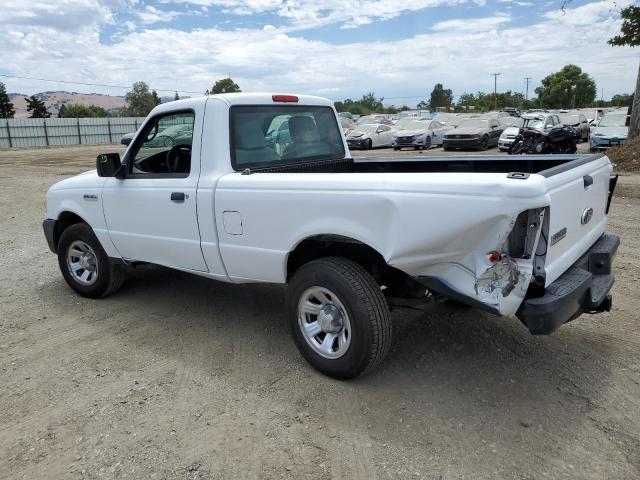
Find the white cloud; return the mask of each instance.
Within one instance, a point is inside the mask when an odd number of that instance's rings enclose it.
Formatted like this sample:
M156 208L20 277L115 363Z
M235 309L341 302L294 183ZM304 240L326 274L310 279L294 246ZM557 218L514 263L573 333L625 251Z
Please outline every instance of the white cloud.
M464 91L493 90L491 72L500 71L498 89L522 89L524 76L534 77L534 85L543 77L570 62L579 65L605 87L605 96L632 91L638 64L637 53L628 48L612 48L605 41L619 31L620 20L598 6L596 17L588 10L592 22L585 23L581 20L567 28L567 17L575 14L573 10L562 16L547 16L526 27L509 27L507 15L465 21L474 28L462 28L456 23L409 38L391 41L352 42L338 45L306 38L275 27L234 30L207 28L184 31L171 28L151 29L133 24L125 25L114 44L104 44L100 38L101 26L111 21L112 14L90 0L67 2L75 7L64 11L75 19L84 12L81 31L59 29L60 21L43 28L40 19L31 25L22 21L20 12L0 13L4 28L0 32L0 49L3 53L3 73L129 86L140 79L159 89L202 92L216 80L230 74L245 91L275 91L324 94L335 99L358 96L369 90L387 98L421 94L427 96L433 84L439 81L458 95ZM70 86L2 78L9 90L29 93L60 88L125 94L125 90ZM418 101L398 99L395 103ZM584 9L575 15L586 16Z
M504 23L508 23L512 18L508 15L502 14L491 17L472 19L454 19L440 22L435 24L432 29L436 31L484 31L494 29Z

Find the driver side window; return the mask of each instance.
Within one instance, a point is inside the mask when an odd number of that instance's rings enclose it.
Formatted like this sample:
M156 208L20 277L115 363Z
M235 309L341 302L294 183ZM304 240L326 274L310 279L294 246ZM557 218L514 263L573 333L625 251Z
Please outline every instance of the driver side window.
M180 112L157 117L147 125L142 133L142 140L133 154L130 169L131 176L152 174L183 176L188 176L190 171L194 116L194 112Z

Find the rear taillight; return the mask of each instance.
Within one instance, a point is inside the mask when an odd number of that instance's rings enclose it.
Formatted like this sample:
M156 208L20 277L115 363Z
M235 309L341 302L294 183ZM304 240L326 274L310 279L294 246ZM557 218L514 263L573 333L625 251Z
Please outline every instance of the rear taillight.
M272 95L272 99L274 102L291 103L296 103L300 100L297 96L291 95Z

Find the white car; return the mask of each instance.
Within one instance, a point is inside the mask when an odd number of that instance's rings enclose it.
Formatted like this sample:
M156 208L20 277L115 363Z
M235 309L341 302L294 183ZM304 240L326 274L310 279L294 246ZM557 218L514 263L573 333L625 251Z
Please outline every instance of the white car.
M374 148L387 147L391 147L396 129L391 126L384 124L364 124L360 125L356 125L350 130L346 136L347 143L349 148L362 149L366 150Z
M428 149L432 146L437 145L442 145L445 132L449 131L453 127L447 127L435 120L415 120L405 124L401 128L397 130L393 137L393 141L392 145L395 150L400 150L401 148L408 147L415 149Z
M350 379L380 364L389 350L393 326L388 305L445 297L504 317L518 317L533 334L548 334L584 312L594 313L611 308L612 262L620 238L606 234L608 206L614 184L610 182L611 164L605 155L557 155L510 158L488 155L437 157L350 157L332 101L312 96L237 93L187 99L162 104L154 108L122 158L117 153L98 155L96 169L55 183L47 192L44 234L67 284L80 295L96 299L113 293L123 285L128 267L139 263L156 264L222 282L286 284L288 327L302 356L319 371L336 378ZM177 123L193 125L191 143L149 147L164 126ZM166 277L162 289L180 291L180 277ZM229 322L242 321L229 312Z
M512 122L503 130L499 138L498 144L498 148L502 151L507 151L512 145L524 124L524 120L521 118L514 118Z

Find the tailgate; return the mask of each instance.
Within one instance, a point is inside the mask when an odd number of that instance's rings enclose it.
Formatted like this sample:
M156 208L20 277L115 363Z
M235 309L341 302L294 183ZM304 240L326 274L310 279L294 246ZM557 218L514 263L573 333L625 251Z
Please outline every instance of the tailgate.
M609 185L609 179L612 167L608 158L604 155L574 166L570 163L539 173L546 177L549 188L550 206L548 241L545 264L546 284L553 282L573 264L606 231L607 219L606 213Z

